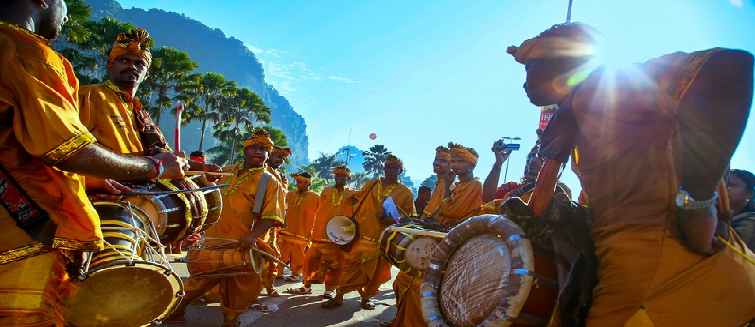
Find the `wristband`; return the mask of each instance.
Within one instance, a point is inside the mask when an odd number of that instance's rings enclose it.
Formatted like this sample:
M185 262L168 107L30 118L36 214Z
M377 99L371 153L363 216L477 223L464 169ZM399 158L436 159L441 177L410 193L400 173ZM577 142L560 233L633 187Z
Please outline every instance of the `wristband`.
M150 179L158 179L164 172L164 168L162 164L162 161L153 157L147 156L146 158L150 160L155 166L157 173L154 177L150 177Z

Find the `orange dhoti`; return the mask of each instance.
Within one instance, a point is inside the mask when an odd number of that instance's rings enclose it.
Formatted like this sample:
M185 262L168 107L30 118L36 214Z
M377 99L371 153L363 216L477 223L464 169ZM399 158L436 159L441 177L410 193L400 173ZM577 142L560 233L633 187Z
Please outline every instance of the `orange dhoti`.
M385 258L380 255L379 243L358 239L349 253L344 253L344 263L339 277L338 288L339 293L346 293L357 290L364 300L379 294L379 286L391 279L390 273L391 265Z
M185 299L191 299L207 292L217 285L222 299L221 311L225 314L231 314L238 315L247 311L249 307L260 293L262 289L262 283L261 276L257 274L250 274L246 275L242 275L219 277L212 278L208 277L200 279L193 277L189 277L185 283Z
M28 258L23 260L0 265L0 326L63 326L63 311L62 294L70 286L65 268L65 259L60 251L54 251Z
M389 326L412 327L423 327L427 326L422 315L422 309L420 299L420 289L423 279L422 277L413 277L401 271L397 276L394 282L393 287L396 297L396 301L398 309L395 320Z
M303 274L304 282L310 284L319 284L324 283L326 290L334 290L337 285L340 274L341 266L343 262L343 253L340 249L339 245L331 242L313 242L305 256Z
M291 235L281 234L278 244L282 261L290 263L291 272L293 276L297 276L301 274L304 265L305 249L309 244L308 241L295 235ZM277 269L282 272L283 266L279 264Z

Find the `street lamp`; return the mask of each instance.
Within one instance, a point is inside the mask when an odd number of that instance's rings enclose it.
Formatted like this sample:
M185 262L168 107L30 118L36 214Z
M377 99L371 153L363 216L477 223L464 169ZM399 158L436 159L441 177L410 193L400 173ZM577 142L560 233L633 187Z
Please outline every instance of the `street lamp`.
M503 137L500 139L505 141L507 146L515 141L518 141L522 139L519 137ZM504 183L508 182L507 177L508 170L509 166L509 158L507 158L506 161L506 166L504 178Z

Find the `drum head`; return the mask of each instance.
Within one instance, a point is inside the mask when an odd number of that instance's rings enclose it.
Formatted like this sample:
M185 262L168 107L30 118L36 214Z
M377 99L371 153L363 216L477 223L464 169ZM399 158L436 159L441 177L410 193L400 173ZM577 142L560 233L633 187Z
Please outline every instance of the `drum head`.
M454 326L477 326L489 316L498 305L507 288L507 283L511 269L511 258L504 241L494 234L486 233L469 239L450 258L440 286L440 307L447 322Z
M163 318L170 314L180 302L183 286L179 277L172 272L166 274L167 269L159 265L143 262L135 262L135 266L128 266L124 263L113 265L97 271L91 271L86 279L76 285L77 291L66 300L66 319L68 324L80 327L99 326L142 326Z
M410 243L405 252L404 257L407 264L413 269L423 271L429 266L430 259L435 251L439 242L439 240L435 238L427 236L423 236L416 239Z

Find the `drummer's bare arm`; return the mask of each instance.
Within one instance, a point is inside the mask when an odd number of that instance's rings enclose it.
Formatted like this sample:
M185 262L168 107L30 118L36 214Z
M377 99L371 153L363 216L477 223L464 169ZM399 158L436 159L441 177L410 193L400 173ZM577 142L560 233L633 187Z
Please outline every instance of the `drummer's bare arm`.
M219 165L212 163L205 163L192 160L188 161L190 168L190 170L194 171L215 172L219 172L223 170ZM217 181L221 176L206 175L207 180L211 182Z
M57 164L57 168L83 175L106 179L127 180L149 179L158 176L159 169L153 161L147 157L127 156L117 154L96 144L89 144L64 161ZM167 152L162 152L151 157L161 161L164 172L158 177L168 179L176 179L184 176L183 169L186 164L186 159Z
M716 53L705 63L679 104L677 116L682 145L682 175L681 186L694 200L706 200L711 198L742 136L750 109L753 93L753 56L747 52L736 50L725 50ZM713 254L720 245L717 241L710 241L718 224L727 224L726 220L719 220L714 209L679 211L679 219L683 234L693 252L704 254Z
M482 195L483 202L486 203L495 200L496 193L498 186L502 165L508 158L512 151L496 150L495 143L491 150L495 156L495 162L491 171L485 180L483 184Z
M255 222L253 229L239 240L239 248L245 249L249 249L256 243L257 239L274 226L275 220L269 219L260 219Z

